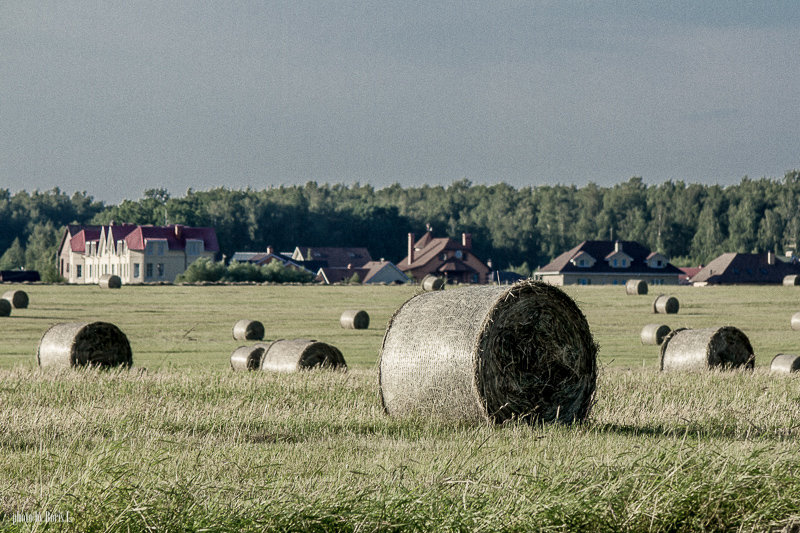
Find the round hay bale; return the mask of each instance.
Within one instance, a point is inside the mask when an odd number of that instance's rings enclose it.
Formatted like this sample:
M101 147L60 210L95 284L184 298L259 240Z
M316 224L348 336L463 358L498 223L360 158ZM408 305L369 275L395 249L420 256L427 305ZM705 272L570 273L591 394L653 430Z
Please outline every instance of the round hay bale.
M342 328L349 329L368 329L370 319L367 312L363 310L345 310L340 317L340 324Z
M800 312L793 314L791 318L791 328L794 330L800 330Z
M265 371L286 372L295 372L316 367L327 368L346 368L346 363L340 350L334 346L314 340L302 339L292 339L290 340L278 340L272 343L269 348L262 357L261 370Z
M129 342L124 333L114 324L102 322L83 323L58 323L49 328L42 337L37 348L37 358L40 367L56 367L99 366L107 367L123 365L132 366L132 354Z
M676 314L679 310L679 301L675 297L662 294L655 299L653 306L653 312L663 314Z
M100 278L98 284L101 288L108 289L120 289L122 285L121 277L111 274L103 274Z
M636 279L631 279L626 282L626 295L646 295L648 292L648 284L644 280Z
M384 337L379 362L379 384L382 404L389 415L417 413L452 420L504 422L512 419L571 422L586 418L591 405L597 379L597 349L585 317L573 300L558 287L532 280L523 280L511 286L473 286L450 291L421 293L407 301L392 317Z
M243 319L236 322L232 330L232 335L235 340L263 340L265 333L265 328L261 322L251 320Z
M783 286L795 286L800 285L800 276L796 275L788 275L784 277L782 282Z
M800 371L800 355L790 354L778 354L772 359L770 366L770 373L791 373Z
M644 345L661 345L665 337L671 332L671 328L669 326L660 324L646 324L641 332L641 343Z
M11 316L12 307L12 303L5 299L0 299L0 317L7 316Z
M661 370L699 370L715 368L725 369L743 367L753 370L755 359L754 352L749 340L745 334L736 327L729 327L697 329L678 329L669 334L661 344L661 355L660 366Z
M252 346L241 346L232 352L230 359L230 364L233 371L254 371L260 369L262 360L264 355L271 345L259 343Z
M426 275L423 279L421 284L423 291L434 291L443 290L445 285L444 279L442 278L430 275Z
M2 299L7 301L11 304L13 308L20 309L27 308L29 303L29 299L27 293L21 290L10 290L12 291L7 291L3 294Z

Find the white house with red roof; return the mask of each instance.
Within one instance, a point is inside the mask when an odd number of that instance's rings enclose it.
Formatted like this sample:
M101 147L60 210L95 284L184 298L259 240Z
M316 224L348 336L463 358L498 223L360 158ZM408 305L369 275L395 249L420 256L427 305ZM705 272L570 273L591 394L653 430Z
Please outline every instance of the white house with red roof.
M58 265L59 272L69 283L84 284L95 284L103 274L118 275L125 284L156 282L171 282L193 262L202 257L213 259L219 250L215 229L206 227L192 227L180 225L158 226L123 224L112 224L100 226L83 226L71 225L66 228L59 248Z

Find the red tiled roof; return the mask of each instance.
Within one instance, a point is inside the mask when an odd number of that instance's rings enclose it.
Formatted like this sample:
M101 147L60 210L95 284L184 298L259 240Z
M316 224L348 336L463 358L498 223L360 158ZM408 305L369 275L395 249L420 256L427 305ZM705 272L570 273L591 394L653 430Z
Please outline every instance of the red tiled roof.
M219 252L219 246L214 228L180 226L180 238L176 234L176 226L148 226L123 224L121 225L95 226L69 226L67 231L72 237L70 242L72 251L84 253L86 242L99 241L102 232L111 235L114 241L124 240L130 250L144 251L145 239L159 239L167 241L170 250L185 250L186 240L193 239L202 240L206 251ZM77 227L82 229L76 231Z

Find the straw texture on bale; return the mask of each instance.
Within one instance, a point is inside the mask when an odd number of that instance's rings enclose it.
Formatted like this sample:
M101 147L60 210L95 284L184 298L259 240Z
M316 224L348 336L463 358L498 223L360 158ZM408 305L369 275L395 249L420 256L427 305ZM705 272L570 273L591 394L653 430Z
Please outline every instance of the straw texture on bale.
M56 324L47 330L42 337L37 348L37 358L40 367L102 366L106 367L123 365L128 366L132 365L132 354L129 342L125 334L114 324L103 322L98 322L84 323L62 323Z
M265 333L265 328L261 322L252 320L243 319L236 322L232 330L232 335L235 340L263 340Z
M665 338L661 346L661 355L660 366L661 370L701 370L715 368L725 369L742 367L750 369L754 367L755 358L752 346L746 335L736 327L729 327L697 329L678 329L674 331Z
M262 357L261 370L279 372L295 372L316 367L325 368L347 368L342 352L334 346L314 340L302 339L292 339L290 340L278 340L272 343L269 348Z
M770 373L791 373L800 371L800 355L790 354L778 354L772 359L770 366Z
M436 291L444 289L445 283L442 278L430 275L426 275L423 279L421 284L424 291Z
M663 314L676 314L679 310L679 302L676 297L661 294L654 300L653 307L653 312Z
M800 312L793 314L791 318L791 328L794 330L800 330Z
M643 345L661 345L665 337L671 332L671 328L669 326L660 324L646 324L641 332L641 341Z
M416 413L452 420L501 422L512 419L572 422L586 417L591 405L597 379L597 349L585 317L573 300L557 287L531 280L525 280L510 286L476 286L441 292L422 293L407 301L392 317L384 337L379 363L379 384L382 403L387 413L394 416Z
M27 308L29 304L29 299L27 293L21 290L11 290L13 291L8 291L3 294L2 299L7 301L11 304L13 308L20 309Z
M783 286L795 286L800 285L800 276L796 275L788 275L783 278Z
M643 280L636 279L632 279L627 281L626 286L626 295L646 295L648 292L648 284Z
M100 278L98 283L101 288L108 289L117 289L121 288L122 284L121 279L119 276L111 274L103 274Z
M4 299L0 299L0 317L10 316L12 309L12 305L9 301Z
M342 328L349 329L368 329L370 318L367 312L363 310L345 310L340 317L340 324Z
M231 368L235 371L254 371L260 369L262 360L264 355L269 348L270 344L259 343L252 346L242 346L233 351L230 358Z

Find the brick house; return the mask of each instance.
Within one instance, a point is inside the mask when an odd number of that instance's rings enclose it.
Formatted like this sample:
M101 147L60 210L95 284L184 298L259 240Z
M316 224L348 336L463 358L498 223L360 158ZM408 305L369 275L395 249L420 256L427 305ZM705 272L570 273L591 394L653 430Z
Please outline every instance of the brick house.
M485 263L475 256L472 250L472 239L470 233L463 233L460 242L447 237L434 238L430 229L417 241L413 233L408 233L407 248L407 256L396 265L409 277L420 280L427 274L444 277L450 282L487 284L490 269Z

